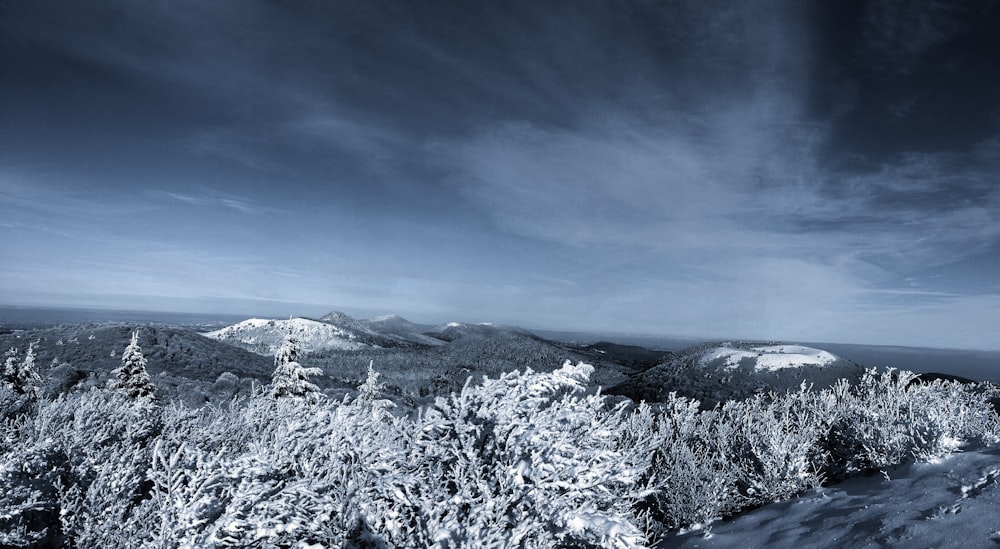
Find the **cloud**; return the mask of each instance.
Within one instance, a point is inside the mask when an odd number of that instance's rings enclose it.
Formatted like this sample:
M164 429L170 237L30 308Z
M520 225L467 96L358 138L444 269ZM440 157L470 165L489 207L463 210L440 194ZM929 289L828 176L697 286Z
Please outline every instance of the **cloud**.
M921 56L931 48L948 40L961 30L960 19L966 10L960 3L935 1L905 2L894 0L873 0L866 4L862 34L862 53L876 69L892 74L904 74L910 72Z
M201 207L220 207L235 210L248 215L258 215L266 213L277 213L282 210L271 207L257 205L253 200L216 191L207 191L197 194L183 193L158 190L160 191L147 191L150 197L167 199Z

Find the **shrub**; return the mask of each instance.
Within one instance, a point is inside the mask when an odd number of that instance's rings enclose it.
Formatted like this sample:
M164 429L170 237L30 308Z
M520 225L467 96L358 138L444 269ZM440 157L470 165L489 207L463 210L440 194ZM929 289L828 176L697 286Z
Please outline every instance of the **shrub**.
M910 373L868 373L856 387L843 383L817 392L805 386L785 394L766 394L700 411L698 402L672 394L658 407L624 402L611 406L601 395L585 390L591 366L567 363L553 372L514 371L438 399L413 417L398 417L379 405L377 376L372 370L360 397L353 401L247 398L192 409L176 402L163 407L116 390L98 389L34 401L3 385L0 394L0 546L344 546L389 547L573 546L642 547L667 530L699 526L752 506L790 497L823 481L891 466L909 459L935 459L974 439L996 443L1000 429L990 402L996 390L943 381L918 385Z

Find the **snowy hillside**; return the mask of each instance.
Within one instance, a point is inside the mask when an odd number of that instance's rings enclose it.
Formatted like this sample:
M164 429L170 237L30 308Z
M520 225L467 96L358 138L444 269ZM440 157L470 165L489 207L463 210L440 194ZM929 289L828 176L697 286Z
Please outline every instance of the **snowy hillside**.
M827 387L840 378L852 380L861 375L863 368L828 351L800 345L756 342L725 342L695 346L673 355L664 363L635 374L629 381L608 389L607 393L626 396L634 400L661 401L671 392L701 401L706 408L726 400L745 398L756 393L774 391L779 393L799 387L804 381L818 388Z
M820 367L832 364L840 360L837 356L825 351L796 345L736 346L728 343L708 350L698 359L702 366L715 367L721 366L730 369L734 369L743 366L758 371L773 371L786 368L816 366Z
M360 340L357 333L330 323L300 318L284 320L262 319L253 318L203 335L266 356L273 356L281 344L285 335L290 333L296 336L305 352L329 350L358 350L370 347L370 345Z

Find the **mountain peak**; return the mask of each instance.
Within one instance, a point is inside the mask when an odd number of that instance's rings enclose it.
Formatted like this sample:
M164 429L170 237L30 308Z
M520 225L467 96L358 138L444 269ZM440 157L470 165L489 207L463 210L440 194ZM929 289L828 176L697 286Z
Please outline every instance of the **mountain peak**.
M329 322L356 322L356 319L347 314L340 311L331 311L319 319L320 321Z

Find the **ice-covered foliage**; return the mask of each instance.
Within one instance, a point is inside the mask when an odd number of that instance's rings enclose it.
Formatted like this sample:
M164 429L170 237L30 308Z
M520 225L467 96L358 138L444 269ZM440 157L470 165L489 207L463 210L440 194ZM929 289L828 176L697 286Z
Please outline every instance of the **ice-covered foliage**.
M515 371L466 387L411 416L373 413L372 399L245 398L221 407L160 406L117 390L97 388L18 408L11 389L0 386L0 546L185 547L639 547L651 545L666 531L696 526L762 503L787 498L821 482L910 460L935 458L958 448L966 440L997 441L997 417L990 404L993 389L949 382L917 383L909 373L870 373L860 385L762 395L702 411L696 401L674 396L658 407L629 403L614 406L585 388L592 367L568 362L554 372ZM377 396L378 379L373 371L361 395ZM294 348L282 355L285 364L295 361Z
M996 440L999 434L996 415L988 400L997 390L989 384L974 391L959 383L937 380L930 383L920 383L914 373L906 371L879 373L873 369L867 371L857 386L839 382L831 391L837 404L829 446L836 474L850 473L872 469L882 470L909 459L933 460L955 451L970 439Z
M273 398L288 397L304 398L308 400L315 400L321 393L317 385L308 381L309 377L323 374L322 368L304 367L296 361L300 352L298 339L293 334L287 334L281 346L275 354L275 369L273 373L270 394Z
M133 331L130 342L121 355L122 366L112 371L112 377L109 381L109 388L121 390L133 399L146 398L152 398L155 388L146 369L147 362L138 343L138 331Z

